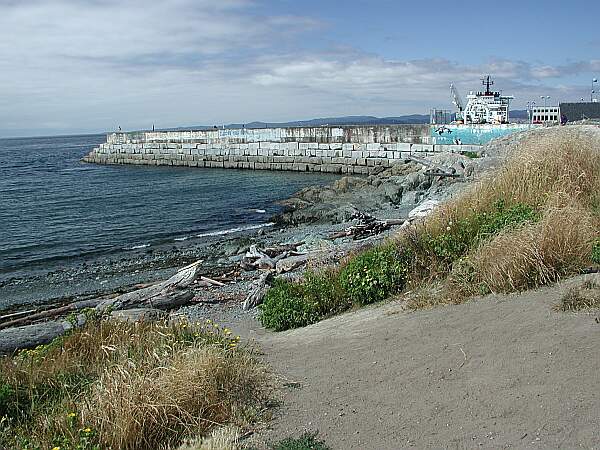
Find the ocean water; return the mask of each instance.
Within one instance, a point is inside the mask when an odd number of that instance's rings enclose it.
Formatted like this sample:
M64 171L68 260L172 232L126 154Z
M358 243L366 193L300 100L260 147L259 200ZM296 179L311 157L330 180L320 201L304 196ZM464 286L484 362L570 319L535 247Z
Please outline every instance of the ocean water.
M168 167L106 166L81 163L80 159L96 145L106 140L104 135L8 139L0 139L0 281L42 273L99 256L210 235L263 226L271 215L280 210L273 202L287 197L305 186L331 182L336 176L319 174Z

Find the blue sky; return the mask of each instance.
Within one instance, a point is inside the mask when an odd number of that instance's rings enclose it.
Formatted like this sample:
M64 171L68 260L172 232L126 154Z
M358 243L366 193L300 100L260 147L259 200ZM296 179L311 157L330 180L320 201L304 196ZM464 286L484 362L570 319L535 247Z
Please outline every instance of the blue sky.
M591 78L600 76L600 6L591 1L510 1L484 3L472 1L355 1L167 0L0 0L0 136L94 132L114 129L119 125L126 129L258 121L272 122L341 115L366 115L389 116L428 112L431 107L451 107L448 86L453 81L462 92L478 88L480 76L489 73L497 80L495 87L515 96L515 109L542 95L551 95L551 103L589 98Z

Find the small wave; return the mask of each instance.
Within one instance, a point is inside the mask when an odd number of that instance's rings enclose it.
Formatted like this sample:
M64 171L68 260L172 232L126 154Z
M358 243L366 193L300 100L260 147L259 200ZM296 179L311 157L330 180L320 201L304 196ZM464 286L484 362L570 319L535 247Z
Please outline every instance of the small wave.
M188 240L189 238L189 236L185 236L187 237L174 238L174 241L178 242Z
M255 209L254 211L255 213L264 214L266 213L266 210L262 209Z
M140 244L130 247L125 247L124 250L134 250L146 248L150 246L150 244Z
M268 227L275 225L275 223L270 222L268 223L247 226L243 227L238 227L230 229L223 230L199 234L195 237L201 237L218 236L230 234L238 232L253 230Z
M64 168L57 171L59 172L75 172L86 171L90 169L86 166L81 166L83 167L76 167Z

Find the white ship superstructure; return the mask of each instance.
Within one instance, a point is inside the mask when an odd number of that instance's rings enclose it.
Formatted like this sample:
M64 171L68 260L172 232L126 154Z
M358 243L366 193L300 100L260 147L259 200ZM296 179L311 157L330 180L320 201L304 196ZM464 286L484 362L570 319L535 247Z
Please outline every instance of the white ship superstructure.
M482 81L487 90L474 93L470 92L467 96L467 105L463 107L459 94L453 85L451 85L451 91L454 103L458 110L456 116L456 120L465 124L502 124L509 123L509 111L510 101L515 97L502 95L500 92L491 91L490 88L494 83L489 76L485 76Z

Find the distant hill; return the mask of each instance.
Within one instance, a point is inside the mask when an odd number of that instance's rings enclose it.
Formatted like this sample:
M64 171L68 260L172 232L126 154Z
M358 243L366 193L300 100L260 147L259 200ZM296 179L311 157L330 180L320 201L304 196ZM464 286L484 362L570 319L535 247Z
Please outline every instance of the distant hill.
M266 128L289 127L306 127L356 125L382 125L405 124L428 124L430 119L429 114L413 114L409 115L386 117L364 116L350 116L319 118L304 120L284 122L268 122L256 121L244 124L238 123L211 125L213 126L204 125L170 128L162 129L169 131L189 130L191 129L198 130L213 129L215 126L219 128L232 129L249 128L247 129ZM527 120L527 110L515 110L510 112L511 119L520 120Z
M308 127L332 125L374 125L379 124L383 125L396 124L425 124L429 123L429 115L417 114L394 117L354 116L319 118L305 120L284 122L268 122L256 121L244 124L237 123L227 124L223 126L227 129L236 129L245 127L250 129L255 128L297 127ZM222 128L222 124L210 126L203 125L171 128L165 129L171 131L194 129L211 129L215 126Z
M509 115L511 120L516 119L527 120L528 118L528 114L527 110L511 110Z

